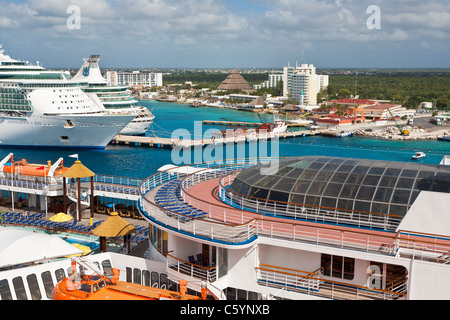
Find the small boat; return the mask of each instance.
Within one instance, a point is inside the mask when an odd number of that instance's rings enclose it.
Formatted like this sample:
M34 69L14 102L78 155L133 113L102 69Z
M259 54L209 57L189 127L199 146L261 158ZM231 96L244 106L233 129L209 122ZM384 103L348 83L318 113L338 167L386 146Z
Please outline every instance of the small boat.
M346 137L353 136L353 132L348 130L343 130L345 131L341 131L340 133L335 134L335 137Z
M69 169L63 165L63 159L61 158L53 164L49 160L47 164L35 164L29 163L25 158L20 161L14 161L13 154L11 153L3 159L0 163L0 173L2 172L14 174L18 174L24 176L42 177L49 176L60 176Z
M290 119L286 121L290 124L293 124L301 126L305 126L313 123L313 121L311 120L307 120L299 118L300 119Z
M186 294L187 288L187 281L180 279L180 291L175 291L147 286L129 282L119 281L120 270L112 267L113 275L111 278L103 275L92 266L88 264L86 260L76 259L72 259L72 276L63 279L57 283L53 290L52 295L52 300L205 300L207 295L207 289L202 287L202 297ZM83 272L78 273L76 269L77 262L82 268Z
M320 126L312 124L310 124L306 126L306 129L312 130L316 129L320 129Z
M450 142L450 136L445 136L443 137L438 137L438 140L443 141L445 141Z
M419 160L426 157L426 154L422 152L416 152L416 154L412 156L412 159L415 160Z

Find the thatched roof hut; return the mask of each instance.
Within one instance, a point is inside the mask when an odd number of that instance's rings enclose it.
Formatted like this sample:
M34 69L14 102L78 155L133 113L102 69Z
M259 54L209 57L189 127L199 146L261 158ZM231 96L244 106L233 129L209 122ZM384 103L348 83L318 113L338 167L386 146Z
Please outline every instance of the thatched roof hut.
M74 164L66 171L62 174L63 177L68 178L83 178L95 176L95 173L93 172L82 164L80 160L76 160Z
M117 212L112 212L108 218L95 228L92 232L95 235L102 237L112 237L125 236L135 232L136 228L131 224L121 217L119 216Z
M92 233L100 237L100 246L101 252L106 252L106 237L115 237L124 236L124 244L125 246L129 245L130 234L136 232L136 228L131 224L121 217L119 216L117 212L112 212L109 217L93 230Z
M236 69L234 69L220 85L218 88L220 90L225 90L240 89L244 91L252 90L252 88L248 82L244 79Z
M262 107L267 103L260 97L258 97L256 98L248 104L256 107Z
M283 111L288 112L297 112L299 111L299 107L295 106L297 105L290 104L288 104L283 107L282 108Z

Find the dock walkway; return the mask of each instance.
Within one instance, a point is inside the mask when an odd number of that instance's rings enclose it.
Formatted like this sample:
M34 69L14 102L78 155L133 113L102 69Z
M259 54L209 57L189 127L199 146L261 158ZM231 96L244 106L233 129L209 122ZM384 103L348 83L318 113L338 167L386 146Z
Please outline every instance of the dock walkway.
M136 146L136 147L145 146L159 148L172 148L176 147L187 148L192 148L196 146L200 146L203 147L212 144L221 144L247 142L276 139L294 138L298 137L311 136L321 134L322 130L317 128L316 130L300 131L293 131L276 134L268 132L269 133L260 134L253 132L249 134L244 134L237 136L232 136L210 139L192 140L165 138L153 136L152 137L142 136L117 135L110 144Z

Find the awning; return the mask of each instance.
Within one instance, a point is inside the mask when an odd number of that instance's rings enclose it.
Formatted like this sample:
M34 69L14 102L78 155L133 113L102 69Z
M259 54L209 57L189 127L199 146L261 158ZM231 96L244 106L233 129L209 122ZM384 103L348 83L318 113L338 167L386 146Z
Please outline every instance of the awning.
M70 255L83 253L83 251L73 246L59 237L42 233L29 232L12 228L6 228L0 227L0 267L15 265L48 259L64 257Z

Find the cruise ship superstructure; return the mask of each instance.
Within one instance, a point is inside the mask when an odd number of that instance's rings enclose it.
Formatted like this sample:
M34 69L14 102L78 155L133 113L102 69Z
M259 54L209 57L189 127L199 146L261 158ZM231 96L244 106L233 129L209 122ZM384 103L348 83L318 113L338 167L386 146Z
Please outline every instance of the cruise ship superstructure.
M46 70L40 64L32 65L27 62L13 59L4 53L0 45L0 146L37 147L103 148L135 117L127 114L112 114L106 111L103 106L96 103L83 92L80 85L69 81L70 76L68 72Z
M139 105L137 100L132 96L130 90L125 86L113 86L107 85L107 81L102 75L98 64L100 57L99 55L92 55L85 60L82 66L74 77L69 81L81 84L84 92L95 102L104 106L109 113L114 114L134 114L135 118L119 133L126 135L144 135L152 123L155 116L145 107Z
M265 171L269 159L243 159L168 168L146 179L141 186L140 212L151 225L151 257L159 261L166 261L168 278L188 280L192 290L197 290L195 283L203 280L224 293L227 299L304 299L383 300L450 299L450 222L448 207L450 200L450 166L318 156L282 158L273 172Z

